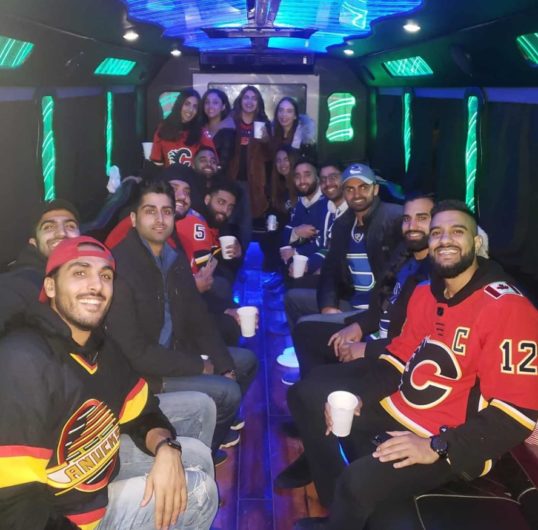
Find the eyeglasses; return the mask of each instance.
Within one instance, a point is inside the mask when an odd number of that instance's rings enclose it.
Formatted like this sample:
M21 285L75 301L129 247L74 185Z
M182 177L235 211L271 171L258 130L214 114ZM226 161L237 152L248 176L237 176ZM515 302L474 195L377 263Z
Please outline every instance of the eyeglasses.
M333 182L337 182L339 181L341 177L340 173L333 173L328 175L320 177L320 182L322 183Z

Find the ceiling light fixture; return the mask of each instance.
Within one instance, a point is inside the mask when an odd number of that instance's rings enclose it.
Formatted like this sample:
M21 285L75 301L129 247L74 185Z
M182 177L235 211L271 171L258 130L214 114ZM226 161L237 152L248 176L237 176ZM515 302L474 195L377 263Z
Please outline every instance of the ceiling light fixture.
M181 50L180 50L175 47L171 49L170 54L174 57L180 57L182 54Z
M131 42L135 41L139 38L139 34L133 29L132 28L127 30L126 31L123 36L123 38L129 42Z
M354 51L350 49L344 49L343 53L348 56L350 56L354 55Z
M404 30L409 33L416 33L420 31L421 30L421 26L417 23L412 21L408 21L403 27Z

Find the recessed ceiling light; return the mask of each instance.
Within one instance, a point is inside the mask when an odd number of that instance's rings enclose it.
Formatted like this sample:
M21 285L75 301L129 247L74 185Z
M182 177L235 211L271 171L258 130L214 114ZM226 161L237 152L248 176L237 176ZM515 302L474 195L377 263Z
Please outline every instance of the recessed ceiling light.
M421 30L421 26L415 22L410 21L406 23L403 27L404 30L410 33L415 33Z
M135 31L132 29L130 29L126 31L123 36L124 39L130 42L135 41L139 38L139 34Z
M178 48L173 48L170 52L170 54L174 57L180 57L182 54L181 50L177 49Z
M354 51L350 49L344 49L343 53L348 56L350 56L354 55Z

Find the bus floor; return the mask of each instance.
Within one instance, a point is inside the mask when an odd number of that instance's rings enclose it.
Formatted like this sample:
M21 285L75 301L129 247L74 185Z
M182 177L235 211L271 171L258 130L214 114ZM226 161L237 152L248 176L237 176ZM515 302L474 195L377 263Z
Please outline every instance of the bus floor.
M286 399L287 387L281 381L283 374L291 370L282 368L276 363L276 357L292 344L290 335L276 335L269 331L270 323L277 324L285 320L282 294L278 295L264 291L262 283L269 276L262 271L262 256L257 243L251 243L235 289L235 299L242 305L256 305L259 309L259 328L255 337L243 340L242 345L254 351L259 359L259 372L243 402L242 413L246 423L241 433L241 441L236 447L226 449L229 459L217 468L216 474L220 497L220 506L212 530L291 530L296 519L303 517L325 515L327 511L320 505L313 485L291 490L275 490L272 483L275 476L302 452L301 441L286 436L281 429L282 423L290 420Z

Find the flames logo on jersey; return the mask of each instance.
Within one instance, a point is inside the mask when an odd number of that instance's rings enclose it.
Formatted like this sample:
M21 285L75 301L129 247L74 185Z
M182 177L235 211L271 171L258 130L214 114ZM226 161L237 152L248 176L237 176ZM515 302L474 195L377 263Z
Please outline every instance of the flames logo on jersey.
M109 408L100 401L93 399L87 401L72 414L62 430L56 453L57 465L48 470L48 485L60 491L55 494L60 495L75 488L80 491L92 492L106 487L115 468L119 446L119 439L120 433L117 419Z
M183 146L182 148L170 150L168 154L168 159L170 164L182 164L190 167L193 154L191 150Z

